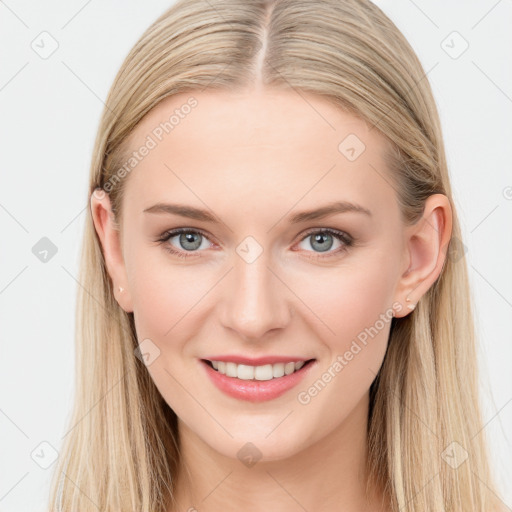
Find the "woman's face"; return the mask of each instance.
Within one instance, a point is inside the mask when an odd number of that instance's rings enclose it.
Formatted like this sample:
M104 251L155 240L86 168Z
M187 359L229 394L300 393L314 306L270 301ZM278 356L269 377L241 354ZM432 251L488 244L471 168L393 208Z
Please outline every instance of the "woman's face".
M393 303L403 303L406 294L397 286L409 263L396 195L384 163L385 139L359 119L342 111L318 96L289 92L207 92L183 93L164 100L142 120L128 141L136 153L125 169L126 189L122 207L121 244L123 259L111 263L111 272L125 291L117 296L125 311L133 311L138 338L151 378L182 424L213 449L233 458L247 442L254 444L264 461L287 457L326 437L367 404L369 388L384 359L390 327ZM297 374L265 380L227 376L211 379L213 370L203 360L222 360L230 357L269 358L258 376L280 375L280 366L268 368L271 361L312 361ZM230 364L230 372L250 378L251 369ZM338 208L325 215L300 213L320 211L334 205ZM171 234L165 242L166 233L181 228L183 233ZM339 208L342 203L349 203L358 209Z

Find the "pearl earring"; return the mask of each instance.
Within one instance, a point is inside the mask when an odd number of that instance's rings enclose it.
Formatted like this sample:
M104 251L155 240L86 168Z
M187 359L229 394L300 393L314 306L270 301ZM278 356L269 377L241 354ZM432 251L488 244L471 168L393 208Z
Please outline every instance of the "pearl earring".
M124 288L120 286L119 287L119 291L121 294L124 290Z

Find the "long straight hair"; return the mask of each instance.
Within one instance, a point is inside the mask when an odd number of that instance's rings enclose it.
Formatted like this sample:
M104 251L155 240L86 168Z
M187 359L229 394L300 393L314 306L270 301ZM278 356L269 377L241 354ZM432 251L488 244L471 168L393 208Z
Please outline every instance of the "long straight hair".
M388 17L368 0L211 0L179 0L144 32L124 61L112 85L101 118L91 164L87 203L97 187L108 193L118 220L126 181L121 166L129 159L127 139L139 121L164 98L180 93L212 89L233 91L260 85L266 88L314 93L330 100L334 105L361 118L388 139L389 149L386 158L404 223L411 224L421 219L426 199L437 192L449 197L453 213L452 235L441 275L408 316L392 320L388 347L383 364L371 386L368 431L368 468L371 480L384 486L394 512L498 511L500 503L494 492L480 408L472 299L458 218L453 202L439 117L427 76L408 41ZM133 354L138 345L132 313L125 313L116 302L89 206L82 246L76 313L76 392L73 411L53 476L50 500L52 511L109 511L166 512L174 504L175 479L179 465L179 444L176 415L161 396L140 359Z

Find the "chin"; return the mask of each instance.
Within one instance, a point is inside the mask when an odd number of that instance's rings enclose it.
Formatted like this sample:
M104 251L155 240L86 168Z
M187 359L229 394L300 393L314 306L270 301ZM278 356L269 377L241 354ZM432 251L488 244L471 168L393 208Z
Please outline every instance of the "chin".
M286 429L279 433L276 431L268 435L269 430L265 433L258 434L249 429L243 433L231 431L233 439L226 435L222 440L217 437L210 439L203 439L211 448L225 456L230 458L237 459L248 467L252 467L256 462L266 462L284 460L297 454L305 448L307 436L303 436L303 438L291 437L286 431Z

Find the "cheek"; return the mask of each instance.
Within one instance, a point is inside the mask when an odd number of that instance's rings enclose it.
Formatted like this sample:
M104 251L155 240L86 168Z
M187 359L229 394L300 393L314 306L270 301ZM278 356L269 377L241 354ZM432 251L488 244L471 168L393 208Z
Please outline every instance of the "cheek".
M386 352L392 318L391 300L393 287L392 279L383 278L387 275L393 275L392 269L387 269L384 262L385 258L376 258L370 263L369 259L359 266L351 265L330 274L330 278L325 280L330 285L324 289L313 288L313 279L305 289L316 290L308 295L307 304L323 321L315 320L317 338L321 340L328 355L322 362L317 374L300 388L297 398L305 414L304 421L308 423L310 428L315 428L315 418L323 417L322 428L315 434L320 436L337 427L364 399L382 364ZM390 270L390 274L385 274L386 270Z
M196 337L201 327L195 316L201 307L201 300L212 286L205 274L202 278L192 266L181 266L165 261L165 254L159 257L146 258L141 254L133 252L132 267L135 271L131 275L130 286L132 294L135 327L139 342L153 354L152 361L147 369L154 383L166 401L174 410L186 415L188 410L192 407L188 393L184 393L180 383L187 382L187 388L195 389L199 387L200 382L196 383L198 376L194 368L195 361L187 356L187 341Z
M331 373L337 375L335 387L352 390L356 395L360 395L366 391L382 363L386 351L392 318L391 305L393 301L395 266L393 258L385 251L377 251L373 248L357 259L347 260L337 268L317 269L308 276L295 281L296 285L294 290L308 308L309 323L314 326L316 337L322 342L331 363L338 360L341 365L330 369ZM323 371L329 370L329 363Z
M213 277L206 272L201 272L197 266L181 265L171 261L163 248L156 247L145 250L132 250L127 266L137 330L139 337L154 337L165 344L165 340L171 339L176 329L180 329L180 335L184 334L183 330L191 323L186 320L212 285Z
M386 268L385 262L377 258L372 261L367 261L356 265L344 264L337 269L333 268L317 270L308 276L295 281L296 285L294 290L301 299L317 318L317 323L323 324L327 339L331 339L346 340L356 335L365 328L374 324L381 316L386 314L391 315L391 310L393 287L393 279L385 277L393 274L392 269Z

